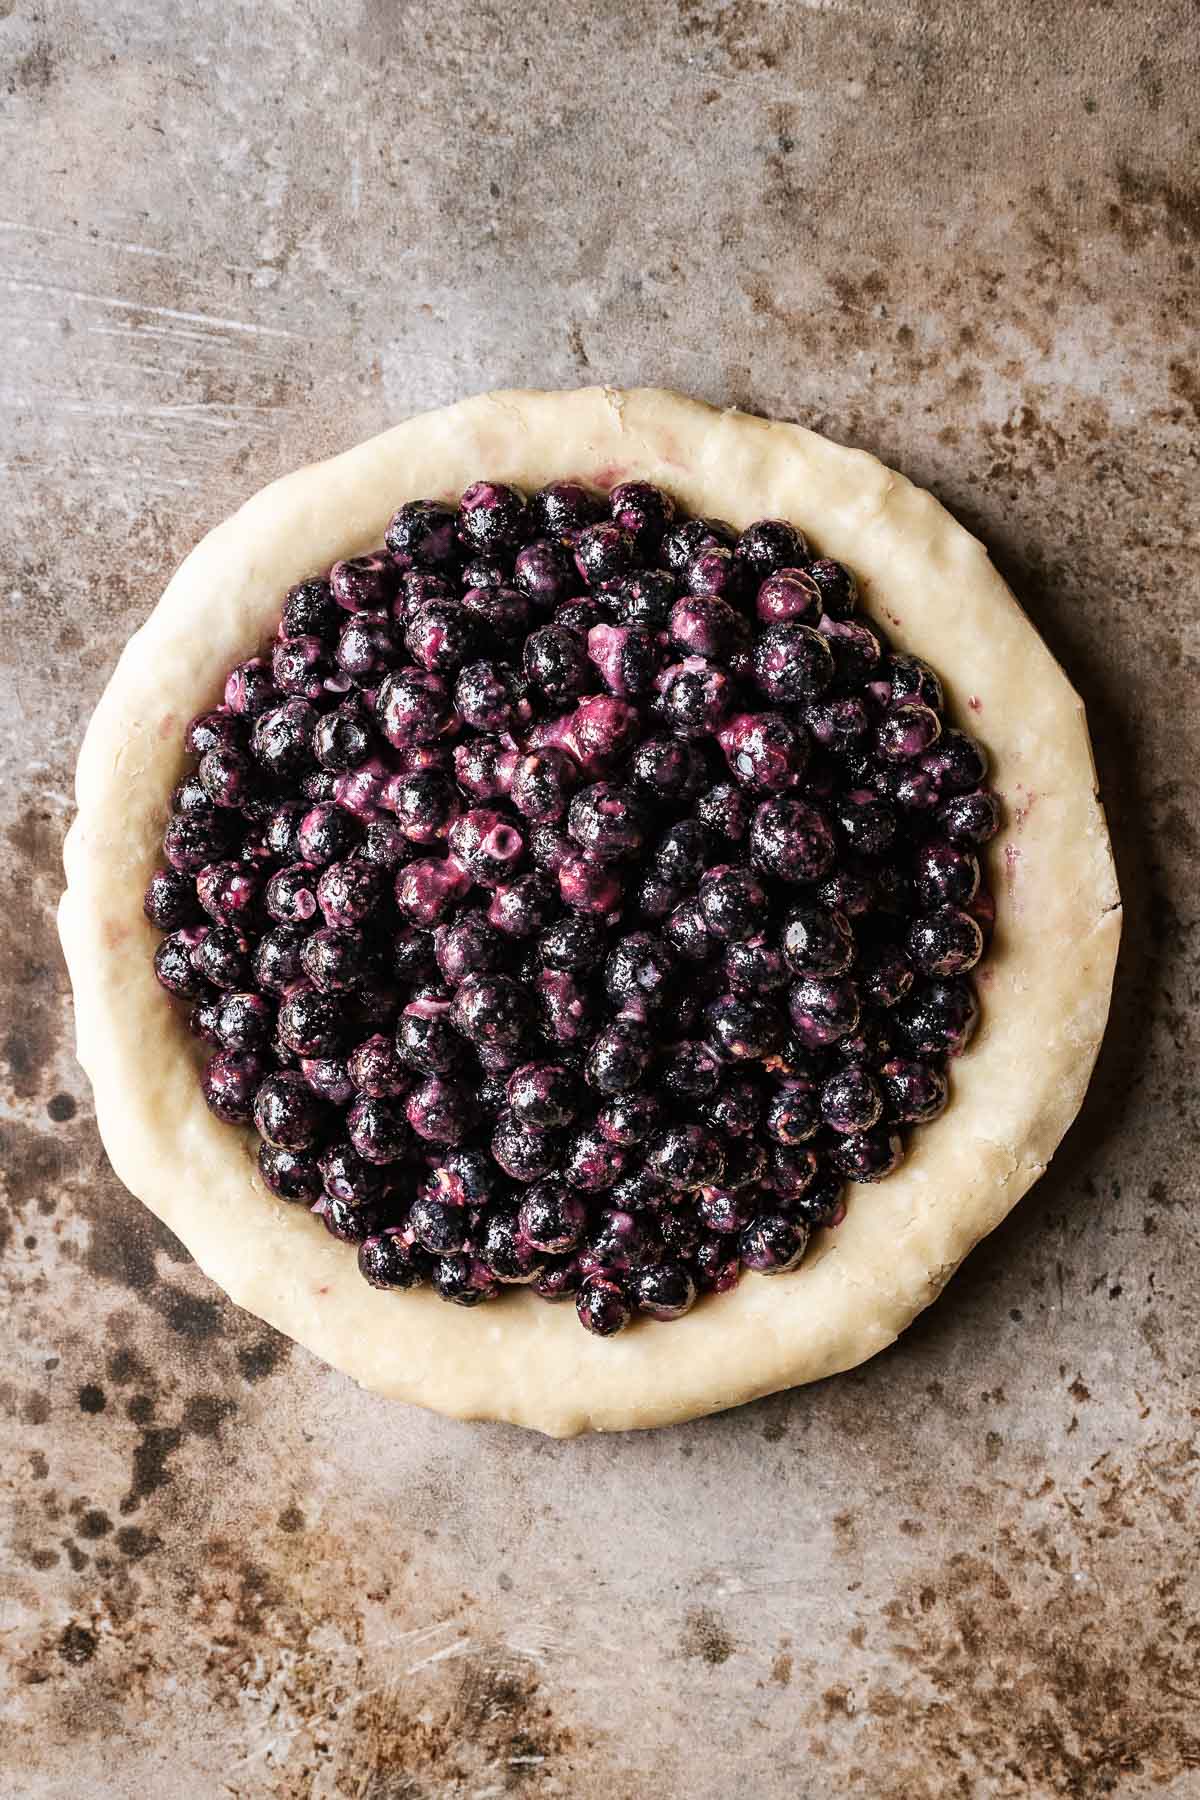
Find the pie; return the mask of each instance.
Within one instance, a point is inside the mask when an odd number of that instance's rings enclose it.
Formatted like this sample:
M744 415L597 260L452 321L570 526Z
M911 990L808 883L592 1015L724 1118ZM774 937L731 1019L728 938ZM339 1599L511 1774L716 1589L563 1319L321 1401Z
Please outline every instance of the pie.
M369 1388L459 1417L506 1419L556 1435L672 1423L852 1367L892 1342L1042 1172L1080 1104L1106 1024L1121 910L1081 702L977 543L932 497L871 458L804 431L652 390L493 393L426 415L269 486L197 546L123 653L82 744L59 925L74 987L78 1044L113 1167L231 1297Z

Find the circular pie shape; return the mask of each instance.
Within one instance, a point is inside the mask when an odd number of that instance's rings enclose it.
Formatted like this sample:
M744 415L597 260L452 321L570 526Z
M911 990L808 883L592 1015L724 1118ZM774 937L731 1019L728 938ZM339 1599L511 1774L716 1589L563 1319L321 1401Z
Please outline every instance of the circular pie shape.
M74 988L79 1056L94 1085L98 1125L117 1174L164 1220L229 1296L372 1389L459 1417L506 1419L556 1435L651 1426L699 1415L854 1366L890 1343L1041 1173L1080 1104L1104 1028L1120 929L1120 904L1080 700L976 542L932 497L873 460L796 426L723 412L660 390L488 394L410 421L342 455L273 483L196 547L122 657L87 731L77 771L78 816L67 838L60 929ZM366 1286L351 1255L305 1209L281 1204L264 1186L253 1160L254 1136L230 1128L204 1106L196 1081L202 1049L164 999L151 965L155 934L140 906L159 853L167 795L185 771L184 725L218 702L227 671L274 630L282 592L338 561L371 554L402 501L457 494L481 473L529 491L569 474L599 489L638 479L659 484L697 517L786 518L859 578L864 615L878 619L895 649L929 658L946 684L951 711L979 726L1005 816L988 858L1003 901L981 982L982 1026L954 1069L952 1106L914 1135L904 1167L860 1196L838 1229L822 1232L797 1271L743 1282L661 1329L651 1321L606 1340L579 1330L573 1308L551 1307L519 1289L489 1308L449 1308L427 1287L396 1295Z

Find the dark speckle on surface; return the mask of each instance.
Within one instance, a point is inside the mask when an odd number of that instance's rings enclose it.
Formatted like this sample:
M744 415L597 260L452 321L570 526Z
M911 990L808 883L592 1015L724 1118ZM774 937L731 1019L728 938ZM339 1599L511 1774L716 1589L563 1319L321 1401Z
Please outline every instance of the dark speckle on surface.
M475 1795L791 1800L1184 1800L1200 1782L1197 1343L1195 880L1200 720L1194 707L1200 385L1195 299L1200 234L1194 8L1183 0L1043 6L684 0L662 9L520 7L237 8L0 0L3 287L0 638L0 1280L11 1345L1 1379L6 1754L29 1800L207 1796L217 1777L242 1800L460 1800ZM425 1415L366 1395L227 1302L109 1171L95 1132L54 925L76 744L111 666L188 548L267 480L423 409L488 386L659 383L810 426L878 454L935 491L984 543L1085 697L1127 906L1112 1025L1082 1117L1045 1178L898 1345L856 1373L671 1431L562 1444Z

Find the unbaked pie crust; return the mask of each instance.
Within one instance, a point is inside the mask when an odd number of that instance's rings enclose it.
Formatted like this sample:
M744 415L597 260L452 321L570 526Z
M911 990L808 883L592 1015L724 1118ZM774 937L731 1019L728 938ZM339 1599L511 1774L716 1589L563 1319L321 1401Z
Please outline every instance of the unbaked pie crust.
M79 1058L93 1084L98 1125L114 1168L229 1296L370 1389L458 1417L505 1419L558 1436L668 1424L853 1367L891 1343L1039 1176L1080 1106L1105 1025L1120 931L1120 900L1081 701L977 542L931 496L869 457L795 426L717 410L666 391L594 389L566 392L498 392L412 419L346 453L272 483L199 543L122 655L85 736L77 772L78 815L67 838L60 930L74 988ZM581 1331L572 1306L552 1306L519 1289L470 1312L444 1303L428 1287L396 1294L368 1288L352 1253L303 1208L278 1202L256 1174L253 1133L225 1126L205 1108L196 1079L202 1050L153 977L154 931L141 914L143 890L158 861L169 793L184 769L183 732L190 717L219 700L226 671L274 632L284 590L336 561L378 547L392 512L411 497L452 497L480 475L529 489L574 476L605 487L634 476L662 484L692 513L722 516L740 527L761 516L784 516L858 575L865 611L881 623L894 647L926 656L943 679L951 712L986 742L1005 821L988 855L999 907L994 942L978 974L983 1022L968 1052L951 1065L951 1106L938 1122L913 1133L907 1162L881 1185L852 1188L845 1223L821 1234L795 1274L751 1277L669 1325L643 1322L608 1340Z

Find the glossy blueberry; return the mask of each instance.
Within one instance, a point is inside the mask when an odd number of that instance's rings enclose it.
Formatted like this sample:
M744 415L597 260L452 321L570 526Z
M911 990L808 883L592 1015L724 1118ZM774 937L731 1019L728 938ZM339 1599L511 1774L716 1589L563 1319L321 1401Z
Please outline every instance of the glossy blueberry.
M807 1226L800 1220L778 1213L763 1213L744 1228L739 1239L739 1254L744 1265L757 1273L771 1275L788 1272L799 1265L807 1249L809 1234Z
M737 540L737 533L726 521L709 518L694 518L683 521L669 529L662 540L660 562L673 573L681 576L688 564L701 550L716 546L733 548Z
M214 1027L216 1038L225 1050L236 1052L261 1049L269 1043L275 1027L275 1009L265 997L254 991L222 993L216 1005Z
M815 805L791 795L780 795L763 802L755 811L750 832L751 854L755 867L784 881L806 883L819 881L835 862L836 846L831 829L823 813Z
M535 822L553 822L561 819L566 811L570 795L577 779L577 765L563 750L547 747L522 755L513 766L509 793L512 803L525 817Z
M379 725L388 742L399 748L433 742L453 725L453 710L449 694L440 678L424 669L412 667L395 670L385 676L379 687L376 703L376 713Z
M602 521L580 529L573 541L574 560L579 573L588 586L594 588L627 575L635 565L636 545L632 534L611 521Z
M843 687L859 687L877 672L883 652L882 640L877 628L873 629L859 620L838 620L827 614L822 616L818 630L832 653L836 682Z
M906 701L913 701L940 713L944 706L944 695L941 681L931 667L921 659L911 654L895 652L889 656L882 675L887 684L890 702L894 706Z
M653 1053L653 1042L647 1030L635 1018L622 1018L613 1022L595 1036L588 1051L585 1073L588 1084L602 1093L611 1094L630 1089L639 1083L649 1066Z
M321 995L331 995L349 991L365 983L372 971L372 962L368 944L362 932L354 928L322 927L307 937L301 951L301 964L304 974ZM300 1051L301 1045L292 1046Z
M467 588L462 597L462 611L476 623L483 646L494 646L503 651L519 647L528 632L532 619L532 607L527 595L516 589L508 586ZM465 659L459 655L455 660L460 663Z
M419 928L430 929L442 922L458 905L470 890L471 878L456 861L446 857L419 859L401 868L395 880L396 906L403 919Z
M259 986L275 993L281 993L299 979L302 973L301 952L307 934L303 926L281 925L260 938L253 954L253 976Z
M616 615L619 623L632 626L642 626L655 633L665 629L678 592L676 580L664 570L641 570L614 585L612 595L616 605Z
M524 699L524 684L514 669L502 662L483 659L468 664L459 672L454 689L454 705L466 724L480 732L500 732L512 730L529 712L528 702Z
M272 678L270 667L263 658L255 657L234 668L227 678L224 691L224 703L234 714L255 719L277 705L281 697Z
M834 1131L842 1135L869 1131L882 1116L883 1098L879 1086L868 1069L858 1064L851 1064L834 1072L820 1089L820 1111L823 1122Z
M264 1183L273 1194L286 1201L310 1205L319 1198L323 1189L317 1158L309 1150L290 1150L260 1141L257 1153L257 1164Z
M697 898L706 928L714 936L725 941L743 941L758 934L766 922L767 912L766 894L761 884L749 869L730 865L718 865L708 870L700 881Z
M181 812L173 815L169 821L163 839L163 849L167 862L178 873L197 875L207 864L223 860L231 846L231 832L225 814L213 812L202 814Z
M677 1100L688 1103L713 1097L720 1089L726 1072L720 1055L708 1044L698 1039L684 1038L665 1048L662 1054L660 1077L664 1091Z
M342 1046L346 1030L346 1012L340 997L332 992L323 992L307 985L295 986L283 996L278 1012L277 1029L280 1041L299 1057L326 1057L334 1055Z
M755 1083L742 1079L727 1080L712 1096L697 1103L697 1111L704 1121L728 1137L739 1137L755 1131L762 1113L762 1093Z
M925 1123L939 1116L946 1106L948 1099L948 1086L945 1076L931 1063L910 1058L893 1057L881 1064L878 1073L883 1092L888 1118L898 1123Z
M517 1182L526 1183L540 1180L554 1173L563 1161L564 1145L562 1133L554 1130L537 1130L524 1125L511 1110L503 1110L496 1119L491 1136L491 1154L500 1167Z
M761 584L778 571L796 569L808 561L809 551L804 534L788 521L775 518L766 518L752 522L740 533L734 547L734 555L739 565L753 582Z
M763 936L725 945L721 963L730 989L736 994L762 995L786 984L789 978L789 971L780 951Z
M890 1009L899 1003L911 990L915 977L911 964L899 946L885 942L874 946L862 957L858 972L858 979L863 995L873 1006Z
M805 732L776 711L756 713L739 713L727 721L717 736L732 775L741 786L765 792L776 792L793 787L802 779L809 760L809 746Z
M471 1234L470 1216L466 1207L450 1205L433 1193L422 1190L413 1202L409 1211L408 1226L418 1244L433 1255L446 1256L466 1250Z
M514 1120L523 1130L541 1131L564 1127L574 1121L579 1105L578 1083L573 1073L560 1063L535 1062L522 1064L509 1076L506 1086L506 1097Z
M451 826L448 835L448 846L451 854L473 881L491 887L514 876L525 851L524 835L511 818L489 808L473 808L461 814Z
M519 551L514 561L513 580L515 587L542 613L551 611L578 591L578 580L572 557L561 544L544 538L526 545Z
M664 534L673 523L676 515L675 501L664 490L648 482L633 480L620 483L609 494L609 508L612 520L632 537L641 555L651 561L661 544Z
M513 938L529 938L541 931L562 911L557 883L551 877L537 869L517 876L494 887L487 913L488 921L507 936Z
M186 925L198 923L202 915L202 906L198 898L198 884L187 873L171 868L156 870L146 888L143 903L143 911L148 920L160 930L168 932ZM218 864L213 867L222 868L232 865Z
M544 1267L545 1253L539 1250L520 1233L517 1210L505 1208L492 1211L488 1216L480 1248L480 1257L485 1267L503 1284L521 1285L533 1281Z
M674 951L687 961L695 963L704 962L720 946L721 940L709 929L698 899L690 897L677 905L668 916L663 927L664 935Z
M766 1001L746 995L727 994L710 1003L703 1015L706 1041L725 1059L731 1062L757 1061L769 1055L783 1037L783 1022L776 1010Z
M381 1165L397 1161L410 1141L403 1108L399 1097L376 1097L361 1095L346 1114L345 1126L352 1147L365 1162Z
M211 1058L202 1074L201 1089L208 1107L219 1118L227 1123L245 1123L251 1119L256 1095L262 1084L267 1071L267 1064L259 1052L226 1049Z
M941 721L931 708L915 701L906 701L890 708L880 721L876 731L876 745L879 755L889 761L911 761L927 752L941 735Z
M453 561L455 554L455 515L450 508L430 500L416 500L404 503L392 517L385 534L386 547L407 566L438 569Z
M261 713L256 717L252 737L253 754L268 774L278 780L294 780L310 768L314 759L314 742L317 714L306 700L292 699Z
M327 1122L328 1111L309 1088L300 1074L286 1070L262 1080L253 1098L253 1119L260 1136L275 1147L292 1150L307 1149L317 1142Z
M629 1285L638 1310L649 1317L662 1321L677 1319L690 1310L697 1296L695 1281L683 1261L665 1260L659 1263L647 1265L632 1272Z
M654 1092L635 1090L616 1095L605 1103L596 1114L596 1124L605 1136L613 1142L626 1147L640 1143L661 1124L662 1104Z
M354 1090L373 1098L392 1097L406 1090L411 1080L411 1075L398 1055L395 1043L389 1035L379 1031L355 1046L347 1060L347 1073Z
M977 921L968 913L952 907L945 907L926 918L915 921L909 930L906 946L909 959L920 973L929 976L951 976L965 973L977 963L983 951L983 934Z
M967 793L978 788L986 778L989 765L987 753L979 741L953 728L944 732L922 761L922 766L935 777L940 792L946 795Z
M768 1136L776 1143L791 1147L806 1143L815 1135L821 1124L820 1089L815 1082L798 1076L782 1082L775 1091L767 1107L765 1127Z
M948 839L959 845L981 846L995 836L1000 824L1000 808L995 796L985 791L953 796L944 802L938 813L938 823Z
M725 1152L717 1136L702 1126L680 1123L668 1127L654 1135L648 1142L646 1160L648 1168L669 1186L678 1189L718 1185L724 1172Z
M895 1011L896 1026L914 1053L920 1057L954 1056L962 1052L973 1036L979 1017L979 1004L970 981L949 979L930 981L919 985Z
M767 626L759 632L754 644L753 661L755 682L768 699L795 704L808 702L820 696L831 684L834 674L834 659L826 639L807 625L787 621Z
M592 627L587 634L587 655L604 685L613 695L624 696L646 694L652 689L663 659L657 636L644 626L602 623Z
M470 1308L494 1298L501 1291L496 1278L477 1260L465 1253L439 1256L433 1264L430 1279L435 1292L445 1301Z
M860 1016L860 1003L856 985L845 976L803 975L788 992L788 1006L794 1033L803 1048L818 1049L835 1042L855 1030Z
M367 1236L359 1245L357 1256L359 1272L372 1287L388 1290L403 1290L419 1285L424 1276L422 1266L411 1245L397 1227L389 1227L380 1235Z
M401 633L388 612L361 612L347 621L339 637L334 659L340 672L360 687L374 687L384 673L400 660ZM319 692L305 690L307 698L319 698ZM324 668L319 666L317 672L324 673Z
M851 1182L872 1183L883 1180L897 1168L903 1159L903 1144L899 1135L884 1124L870 1130L842 1137L831 1151L831 1160L836 1170Z
M592 1273L584 1279L576 1296L576 1309L581 1324L595 1335L606 1337L614 1335L628 1324L632 1315L632 1309L624 1286L612 1277Z
M658 679L657 711L670 729L685 737L694 738L711 735L719 728L732 702L733 692L730 676L718 665L699 657L688 657L666 669Z
M517 1046L529 1035L531 1012L527 991L512 978L501 974L471 973L461 981L455 993L450 1016L455 1027L470 1043L486 1046Z
M471 551L488 553L514 548L528 531L529 521L524 496L514 487L484 480L475 482L465 490L460 499L457 521L458 539Z
M252 962L252 944L236 930L225 926L213 926L201 935L191 951L192 964L203 980L215 987L228 990L246 987L250 978Z
M930 910L943 906L968 907L978 891L980 876L979 860L970 850L939 839L932 839L918 846L913 858L914 879L916 891L923 905Z
M897 818L895 810L889 802L869 790L852 789L840 797L832 807L833 820L840 837L851 852L866 857L880 857L888 851L896 834Z
M848 619L857 608L859 595L855 577L844 565L829 559L816 559L808 564L806 572L819 588L823 612L836 619Z
M641 720L637 708L616 696L596 694L579 701L571 718L571 735L581 760L594 766L598 762L607 762L624 754L641 734Z
M806 571L793 565L784 566L763 580L757 594L756 609L759 619L765 624L774 624L788 621L815 627L819 622L823 609L820 589Z

